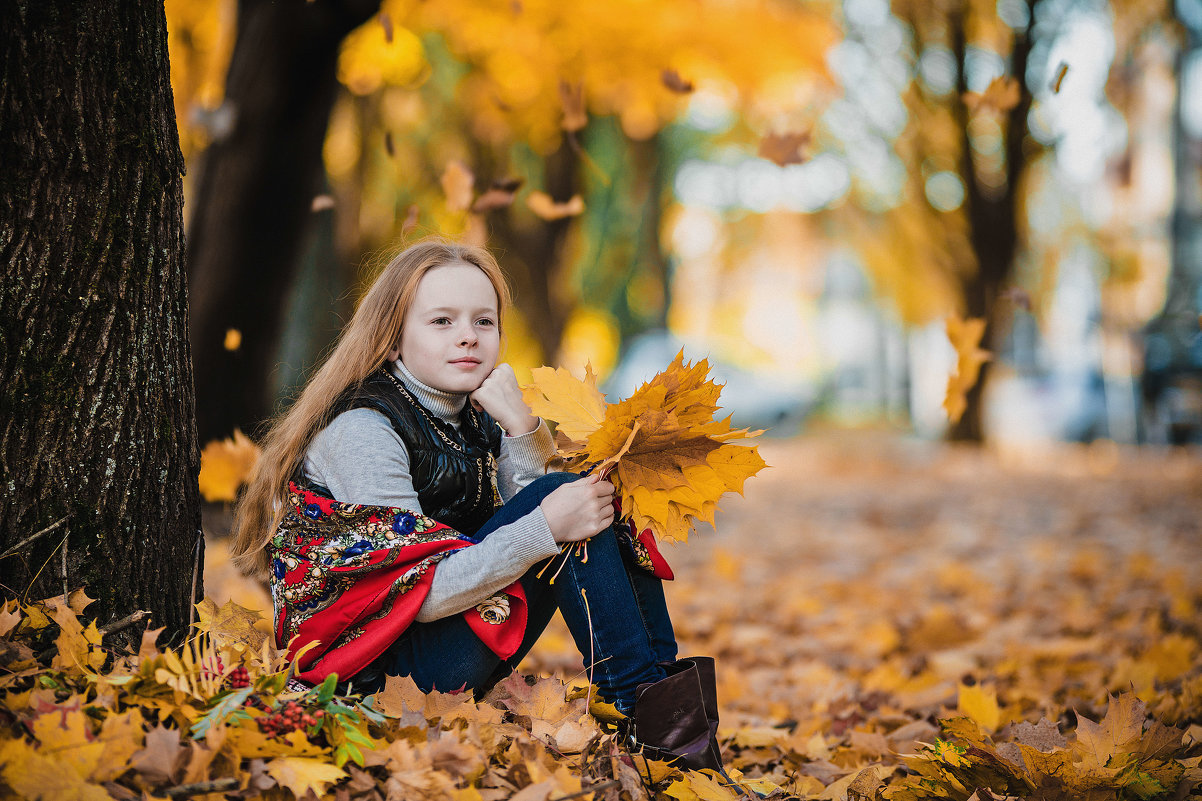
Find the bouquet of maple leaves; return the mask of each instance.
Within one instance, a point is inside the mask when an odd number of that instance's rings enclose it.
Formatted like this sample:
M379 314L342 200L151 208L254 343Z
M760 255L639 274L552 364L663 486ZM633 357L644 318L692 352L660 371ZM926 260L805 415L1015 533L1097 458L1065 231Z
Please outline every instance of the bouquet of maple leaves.
M597 387L597 377L589 366L582 381L563 368L537 367L533 372L533 383L523 388L523 396L534 414L556 423L558 454L566 469L584 472L599 471L615 485L623 517L631 519L638 530L650 529L659 540L685 541L698 520L713 523L719 497L730 491L742 493L744 481L766 466L756 447L734 443L764 432L731 428L730 417L715 419L721 387L710 379L708 360L685 364L682 350L669 366L622 401L610 405Z

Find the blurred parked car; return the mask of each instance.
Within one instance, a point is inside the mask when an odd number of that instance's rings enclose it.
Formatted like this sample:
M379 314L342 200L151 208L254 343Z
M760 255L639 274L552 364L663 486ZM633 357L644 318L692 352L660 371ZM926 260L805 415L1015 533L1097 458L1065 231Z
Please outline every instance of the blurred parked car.
M817 401L818 389L813 383L800 380L786 380L747 370L714 358L707 349L696 344L682 342L668 332L654 331L639 336L630 342L618 365L602 387L611 402L627 397L642 384L667 367L683 347L686 362L695 362L703 358L709 360L711 378L723 386L719 402L725 413L732 414L732 424L736 427L762 428L775 435L795 434Z

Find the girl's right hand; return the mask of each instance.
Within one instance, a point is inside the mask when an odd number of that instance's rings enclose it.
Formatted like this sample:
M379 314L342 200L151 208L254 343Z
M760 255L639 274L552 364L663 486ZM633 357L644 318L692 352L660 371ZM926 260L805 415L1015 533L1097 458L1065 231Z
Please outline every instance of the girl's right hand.
M555 541L561 543L575 542L587 539L600 533L614 521L613 497L615 490L613 485L594 474L560 486L544 498L540 505Z

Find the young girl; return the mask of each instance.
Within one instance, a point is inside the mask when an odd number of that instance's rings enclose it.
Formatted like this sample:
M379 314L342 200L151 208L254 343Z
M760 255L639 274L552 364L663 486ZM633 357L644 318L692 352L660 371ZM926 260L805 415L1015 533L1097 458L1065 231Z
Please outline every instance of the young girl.
M721 768L714 736L717 720L712 659L676 659L676 645L660 580L672 577L648 536L635 540L628 525L614 525L613 486L595 476L543 472L555 449L546 423L532 416L509 365L497 363L509 291L496 261L482 248L428 239L399 253L372 284L333 350L297 400L266 434L257 468L238 508L233 553L241 568L272 580L277 642L290 648L299 679L315 684L332 672L360 693L378 690L387 675L410 676L425 690L484 692L516 667L559 608L601 696L627 717L626 736L660 758L682 757L687 765Z

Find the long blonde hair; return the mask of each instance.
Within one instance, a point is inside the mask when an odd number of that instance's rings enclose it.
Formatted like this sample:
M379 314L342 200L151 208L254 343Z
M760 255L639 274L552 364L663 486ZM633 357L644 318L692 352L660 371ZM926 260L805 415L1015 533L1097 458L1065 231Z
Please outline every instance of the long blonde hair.
M488 277L497 294L499 315L503 315L511 299L502 271L493 256L481 248L433 237L416 243L396 255L372 283L335 345L292 406L274 420L261 444L261 453L248 485L237 506L231 551L235 564L244 572L266 578L269 566L267 546L287 506L289 480L300 465L314 436L330 423L335 400L350 387L357 386L383 364L400 339L405 317L414 299L421 278L430 270L447 264L464 263L478 267Z

